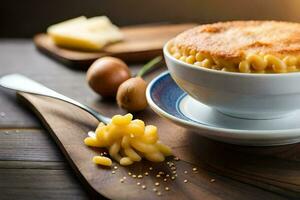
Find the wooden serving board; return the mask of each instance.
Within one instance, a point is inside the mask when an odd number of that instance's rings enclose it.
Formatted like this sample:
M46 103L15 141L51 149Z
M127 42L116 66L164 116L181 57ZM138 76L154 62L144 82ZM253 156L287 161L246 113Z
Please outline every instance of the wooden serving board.
M93 117L84 111L70 104L49 98L21 93L17 95L21 101L32 109L47 129L92 197L97 198L104 196L111 199L231 199L273 199L300 199L300 144L289 145L274 147L244 147L217 142L203 138L195 133L175 125L159 117L149 109L135 117L145 120L146 124L153 124L158 126L161 140L172 147L175 154L182 159L178 161L170 160L176 164L178 177L173 181L169 179L165 183L162 178L157 178L156 174L160 171L172 174L166 162L155 164L145 161L140 162L128 167L117 166L116 173L112 175L112 169L94 165L91 160L94 155L99 155L104 149L91 148L84 145L83 141L89 130L94 130L98 123ZM148 171L150 175L140 179L135 179L128 176L128 172L138 175ZM158 196L152 189L155 188L162 191L162 196ZM144 190L138 186L137 182L148 187ZM192 167L198 167L198 173L193 173ZM154 186L154 182L160 182L160 187ZM124 183L119 182L125 176L127 177ZM170 191L163 190L165 186L170 187ZM154 170L149 170L150 165ZM188 182L184 183L185 178Z
M121 58L125 61L132 62L145 61L150 59L162 53L162 48L165 43L169 40L174 37L181 32L190 28L191 28L197 25L191 23L187 24L159 25L135 26L130 27L126 27L120 28L124 35L124 41L108 45L101 51L97 52L79 51L68 49L63 48L56 46L49 36L45 33L37 34L34 38L34 42L37 48L46 54L70 66L82 68L87 68L92 62L98 58L105 56L113 56Z

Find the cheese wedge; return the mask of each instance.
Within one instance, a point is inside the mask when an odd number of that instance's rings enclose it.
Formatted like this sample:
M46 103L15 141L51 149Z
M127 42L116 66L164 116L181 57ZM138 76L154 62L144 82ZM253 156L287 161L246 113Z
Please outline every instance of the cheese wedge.
M99 50L109 43L116 42L122 40L123 36L118 27L112 24L110 20L105 16L94 17L88 19L84 16L75 18L50 26L47 30L48 35L50 36L56 45L68 48L83 50Z

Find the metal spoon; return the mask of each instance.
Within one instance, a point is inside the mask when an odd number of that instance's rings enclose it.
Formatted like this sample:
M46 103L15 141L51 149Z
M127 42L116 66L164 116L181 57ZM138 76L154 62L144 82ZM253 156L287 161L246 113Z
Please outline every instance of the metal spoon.
M57 99L70 103L86 111L92 115L98 120L105 123L109 123L111 119L99 113L93 109L72 99L61 94L55 91L50 89L39 83L22 75L18 74L10 74L4 76L0 78L0 86L16 91L45 96Z

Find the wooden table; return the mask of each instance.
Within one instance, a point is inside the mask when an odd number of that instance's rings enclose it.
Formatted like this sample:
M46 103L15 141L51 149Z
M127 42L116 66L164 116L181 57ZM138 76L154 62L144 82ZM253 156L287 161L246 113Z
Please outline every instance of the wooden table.
M35 116L17 101L14 92L8 91L0 88L0 199L89 199L88 195L52 139ZM21 73L42 83L53 89L73 98L89 105L109 116L118 113L123 113L125 112L117 108L113 102L103 100L91 91L86 84L85 79L85 73L81 71L76 71L66 67L44 56L37 52L31 40L0 40L0 76L5 74L14 73ZM230 175L225 172L214 175L221 181L217 191L209 184L203 186L203 196L207 199L282 199L297 198L295 192L291 196L288 192L264 185L267 190L260 188L263 186L241 178L236 178L240 181L235 180L234 175ZM140 65L135 65L130 68L135 71ZM215 174L213 169L209 174ZM222 160L222 155L217 158ZM204 167L204 172L208 169ZM265 154L270 153L266 150Z

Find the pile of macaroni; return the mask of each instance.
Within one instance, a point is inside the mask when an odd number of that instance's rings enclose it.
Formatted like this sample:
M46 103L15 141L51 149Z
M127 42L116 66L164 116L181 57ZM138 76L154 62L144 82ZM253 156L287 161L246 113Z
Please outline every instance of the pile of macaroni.
M215 57L204 53L198 52L194 49L191 49L183 47L178 47L174 45L169 48L169 51L173 57L186 63L192 64L198 66L212 69L232 72L253 73L279 73L296 72L300 71L300 57L290 55L284 56L277 56L269 54L264 55L262 54L251 54L247 55L241 60L226 60L219 57Z
M130 165L134 162L140 161L143 157L151 161L156 162L160 162L164 161L166 156L172 155L171 149L167 146L161 143L158 139L157 129L154 125L149 125L145 126L144 122L138 119L132 120L133 117L132 114L127 114L123 116L121 115L116 115L112 118L111 123L107 125L100 123L96 130L94 135L90 135L89 137L85 138L84 143L89 146L96 147L103 147L108 149L110 157L117 161L122 165ZM110 158L103 156L96 156L92 159L94 163L107 166L111 166L112 162Z

